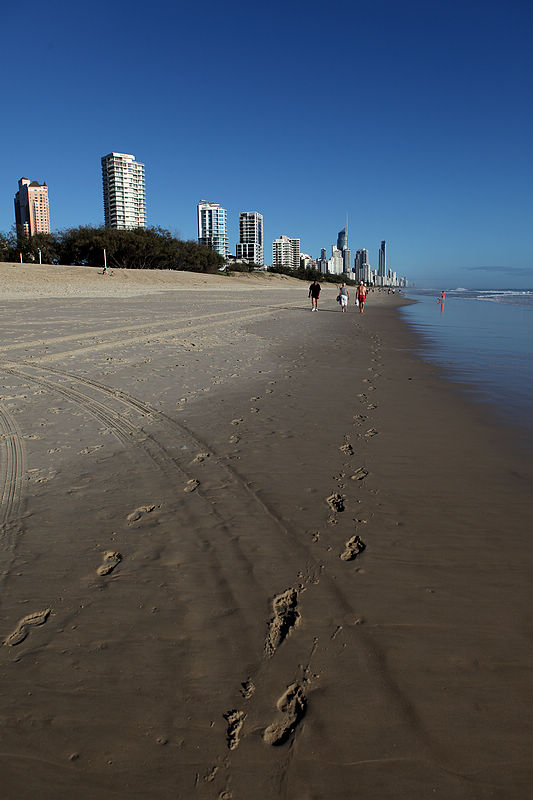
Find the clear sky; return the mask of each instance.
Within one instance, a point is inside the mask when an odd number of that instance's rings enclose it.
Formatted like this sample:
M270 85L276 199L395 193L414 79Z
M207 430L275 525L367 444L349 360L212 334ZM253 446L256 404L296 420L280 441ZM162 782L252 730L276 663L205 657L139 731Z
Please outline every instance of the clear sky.
M103 223L100 156L112 151L131 153L146 166L147 220L185 238L197 238L196 205L201 198L222 204L228 211L230 249L235 252L239 211L260 211L264 216L266 261L271 261L271 241L281 234L301 238L301 250L317 257L322 246L329 251L348 214L351 250L366 247L375 268L380 240L387 240L388 265L421 286L533 287L533 47L533 5L530 0L404 0L329 0L272 0L268 3L113 0L84 3L27 0L21 7L11 3L3 10L0 61L3 79L0 137L0 230L8 231L14 223L13 198L21 176L48 183L52 229Z

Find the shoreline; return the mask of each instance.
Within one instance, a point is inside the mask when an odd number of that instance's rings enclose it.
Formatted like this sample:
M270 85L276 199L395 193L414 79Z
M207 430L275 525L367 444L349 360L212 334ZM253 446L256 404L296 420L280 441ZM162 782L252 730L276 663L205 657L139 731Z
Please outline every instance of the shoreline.
M27 634L19 643L0 647L0 675L10 690L2 700L5 791L25 800L39 794L46 800L138 798L300 797L339 799L351 796L412 799L431 792L448 800L527 794L532 777L529 757L533 731L526 712L533 693L529 671L531 530L532 512L527 499L533 468L512 435L413 352L418 338L394 309L403 299L371 293L364 315L337 311L334 288L324 293L319 315L310 313L305 283L296 290L272 289L253 298L231 289L202 294L162 293L121 299L26 302L23 320L10 302L3 307L0 375L5 531L2 554L2 640ZM51 608L42 624L22 620Z

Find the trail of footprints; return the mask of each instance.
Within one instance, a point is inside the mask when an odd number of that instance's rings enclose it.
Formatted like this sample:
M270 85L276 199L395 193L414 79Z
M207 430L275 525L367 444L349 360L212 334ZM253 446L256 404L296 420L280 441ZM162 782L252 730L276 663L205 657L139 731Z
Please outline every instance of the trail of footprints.
M263 738L266 743L272 745L280 745L287 741L305 714L307 703L303 688L304 681L291 683L277 700L276 707L278 712L274 720L263 732ZM268 626L264 649L265 659L271 659L293 629L298 626L301 618L298 608L298 591L291 587L275 597L272 602L273 613ZM226 740L228 749L233 750L239 745L241 731L247 715L243 710L233 709L223 715L227 723ZM241 683L240 693L245 700L249 700L255 695L255 685L250 678Z
M304 689L307 680L303 679L289 684L276 703L277 714L274 719L263 731L263 739L266 744L278 747L288 741L305 715L307 707L307 700ZM275 597L272 603L273 614L269 623L264 649L265 658L271 659L293 629L297 627L301 619L298 609L298 594L296 589L290 588ZM226 739L228 750L235 750L238 746L247 715L243 710L233 709L223 715L227 723ZM337 479L339 491L335 491L325 499L330 511L328 523L334 525L337 521L337 515L345 511L346 505L346 498L342 491L346 474L342 472ZM344 549L338 556L344 562L354 561L367 547L357 532L345 542ZM350 475L351 481L362 481L370 474L364 465L352 470L349 462L344 465ZM255 692L255 687L251 678L241 683L241 694L244 700L250 700ZM340 447L341 452L349 459L356 454L349 435L345 435L343 443ZM370 412L376 409L377 405L369 400L368 395L364 392L358 395L360 400ZM359 427L368 422L368 414L355 414L354 419L354 427ZM380 432L371 426L358 437L370 440ZM367 385L367 391L374 391L375 387L369 378L362 379ZM380 377L375 367L369 367L372 377ZM243 419L234 419L231 424L239 424ZM312 540L318 542L321 536L317 533ZM356 520L357 525L366 522L366 520ZM373 348L372 353L377 357L377 348ZM235 443L236 437L231 437L230 442ZM377 364L378 359L375 357L371 360Z
M267 745L278 746L287 742L305 715L307 707L307 700L304 689L308 679L304 678L300 681L292 681L276 701L276 717L263 731L263 740ZM293 629L299 625L301 618L298 608L298 591L292 587L274 597L272 604L272 616L269 622L264 649L265 659L271 659ZM43 625L47 620L51 612L50 608L22 617L14 630L4 641L4 645L15 646L27 637L32 627ZM247 713L238 709L232 709L223 715L227 723L226 734L227 749L232 750L238 748ZM345 548L338 558L344 561L353 561L365 550L365 544L356 533L345 544ZM105 551L101 565L95 570L100 577L109 575L122 560L121 554L114 551ZM334 524L337 515L345 510L345 496L339 492L335 492L325 499L332 513L327 521ZM125 519L129 525L136 523L155 509L155 505L144 505L133 510ZM249 701L255 694L255 685L250 678L241 683L240 693L245 701ZM346 457L350 458L356 454L347 434L340 449ZM355 481L365 480L369 471L361 465L350 477ZM366 393L360 393L359 398L370 412L378 406L370 401ZM183 489L187 492L194 491L200 483L194 478ZM354 416L354 425L359 426L367 420L366 414ZM378 434L378 430L370 427L363 435L367 440ZM209 453L199 453L194 461L198 463L209 457ZM337 481L341 489L345 473L341 473ZM239 418L231 421L234 426L240 424L243 420ZM375 389L368 379L363 379L369 384L367 389L371 391ZM232 436L230 441L237 444L238 436ZM320 540L318 534L314 541ZM374 376L380 375L374 371Z

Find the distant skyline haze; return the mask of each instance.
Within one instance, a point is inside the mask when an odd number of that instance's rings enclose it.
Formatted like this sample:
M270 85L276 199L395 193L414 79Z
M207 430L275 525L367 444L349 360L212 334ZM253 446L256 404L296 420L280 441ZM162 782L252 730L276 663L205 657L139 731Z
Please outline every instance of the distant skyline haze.
M197 239L197 204L205 197L227 209L230 252L239 240L239 212L263 214L266 261L273 241L282 235L301 240L301 250L317 258L324 247L329 253L348 215L350 251L367 248L371 266L377 269L380 241L387 241L387 266L421 286L533 286L533 170L531 140L533 117L531 98L533 5L525 2L395 2L391 0L272 3L267 9L230 2L186 6L155 0L150 4L94 1L89 10L51 0L46 6L27 0L22 24L20 11L11 5L4 10L1 62L6 79L4 95L5 123L1 129L0 230L9 231L14 223L14 195L22 175L48 185L52 230L104 222L100 159L109 152L131 153L146 166L146 225L162 226L186 239Z

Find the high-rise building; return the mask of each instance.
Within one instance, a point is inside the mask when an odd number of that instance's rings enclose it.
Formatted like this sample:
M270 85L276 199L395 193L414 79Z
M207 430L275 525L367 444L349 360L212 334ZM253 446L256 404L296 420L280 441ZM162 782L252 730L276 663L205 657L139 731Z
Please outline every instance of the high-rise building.
M227 211L218 204L202 201L197 205L198 225L198 242L216 251L227 261L229 252L227 229Z
M337 242L337 247L341 252L348 247L348 242L347 229L345 228L338 233Z
M281 234L279 238L273 241L272 249L273 257L273 266L280 266L292 269L298 269L300 265L300 239L291 238Z
M386 259L386 241L382 241L379 251L378 276L385 278L387 274Z
M18 182L19 188L14 199L17 236L32 236L37 233L50 233L50 222L48 192L47 183L41 184L23 177Z
M326 274L327 272L328 261L325 248L321 248L321 257L317 260L317 267L320 273Z
M263 222L263 216L256 212L241 212L239 216L240 240L236 247L236 255L237 259L245 259L259 266L264 266Z
M331 274L337 274L339 275L343 273L344 266L343 261L343 252L336 246L332 244L332 253L330 258L328 261L327 272Z
M145 189L145 171L144 164L135 161L135 156L128 154L113 152L101 158L103 189L105 226L123 230L141 228L145 228L146 212Z
M351 250L347 247L342 251L343 259L343 273L346 274L350 273L351 269Z
M357 281L362 281L366 283L371 282L371 268L368 259L368 250L364 248L357 250L355 258L355 277Z

